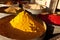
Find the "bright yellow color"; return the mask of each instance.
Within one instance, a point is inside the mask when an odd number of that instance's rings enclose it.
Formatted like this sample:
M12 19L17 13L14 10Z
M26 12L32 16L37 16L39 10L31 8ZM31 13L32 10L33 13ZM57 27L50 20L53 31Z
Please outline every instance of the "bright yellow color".
M45 32L45 30L44 26L41 25L43 24L41 24L37 21L33 19L33 17L26 12L23 11L19 13L15 18L10 21L10 24L15 28L21 30L25 32L41 32L39 33Z

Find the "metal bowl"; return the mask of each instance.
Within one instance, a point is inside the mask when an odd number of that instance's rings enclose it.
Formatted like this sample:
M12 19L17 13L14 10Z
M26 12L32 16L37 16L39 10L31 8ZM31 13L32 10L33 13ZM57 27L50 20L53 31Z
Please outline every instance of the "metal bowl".
M28 11L35 15L40 14L41 14L43 8L41 6L40 9L34 9L26 8L27 5L23 5L23 9ZM27 4L30 5L37 5L35 4Z

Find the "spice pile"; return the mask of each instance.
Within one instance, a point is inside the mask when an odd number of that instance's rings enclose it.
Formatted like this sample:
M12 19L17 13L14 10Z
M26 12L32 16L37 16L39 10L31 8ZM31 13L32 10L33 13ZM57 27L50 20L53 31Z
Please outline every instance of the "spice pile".
M35 20L31 15L26 12L23 11L21 12L14 18L10 21L10 23L12 26L12 27L21 31L24 31L18 35L22 35L24 36L20 36L24 39L25 37L25 39L29 39L38 37L44 35L42 34L46 31L45 27L41 24L41 22Z

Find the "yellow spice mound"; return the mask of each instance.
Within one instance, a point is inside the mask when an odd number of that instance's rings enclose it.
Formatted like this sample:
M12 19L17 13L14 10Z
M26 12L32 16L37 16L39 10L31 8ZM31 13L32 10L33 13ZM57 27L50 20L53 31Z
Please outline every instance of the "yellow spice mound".
M15 18L11 20L10 23L13 26L13 28L15 28L20 30L24 32L30 32L29 34L31 35L27 35L27 36L33 36L30 38L35 37L34 35L42 35L46 30L45 30L45 27L41 24L41 22L34 20L34 18L26 12L24 12L24 11L20 12ZM32 32L33 32L33 35ZM25 33L26 34L26 33ZM31 34L30 33L31 33ZM35 34L34 33L35 33ZM24 34L23 34L24 35ZM32 34L32 35L31 34ZM25 37L26 37L26 36Z

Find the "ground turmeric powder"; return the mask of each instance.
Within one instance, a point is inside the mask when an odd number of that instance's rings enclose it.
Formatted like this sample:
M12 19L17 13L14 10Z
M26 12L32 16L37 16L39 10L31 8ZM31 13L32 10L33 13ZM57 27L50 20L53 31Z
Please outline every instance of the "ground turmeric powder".
M25 33L28 37L33 36L30 38L35 37L35 34L36 36L38 35L38 36L41 36L46 30L45 30L45 27L38 22L38 21L34 20L34 18L26 12L24 12L24 11L20 12L15 18L10 21L10 23L13 26L13 28L15 28L25 32L31 32L29 33L30 35L28 35ZM30 33L31 33L31 34ZM24 34L23 35L24 35ZM26 37L26 36L25 36Z

